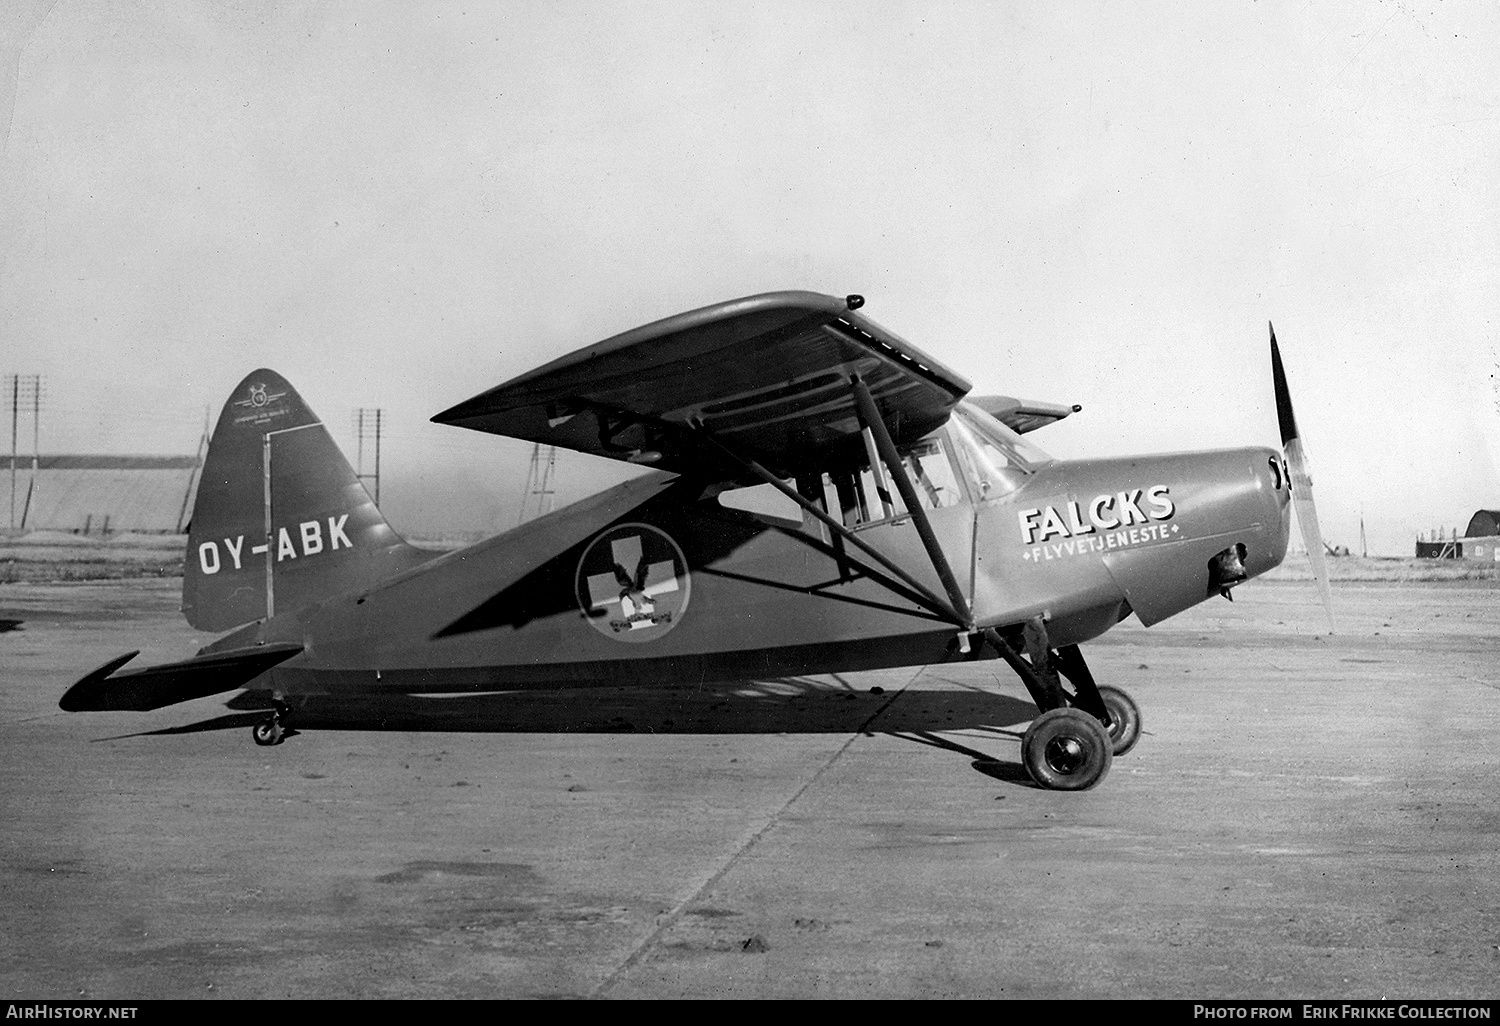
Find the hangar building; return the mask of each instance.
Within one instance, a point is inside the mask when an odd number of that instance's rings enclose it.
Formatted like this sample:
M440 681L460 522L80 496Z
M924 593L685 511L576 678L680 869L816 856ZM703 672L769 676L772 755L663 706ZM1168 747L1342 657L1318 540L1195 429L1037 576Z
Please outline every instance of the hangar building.
M1477 510L1471 518L1465 532L1464 538L1458 540L1459 558L1480 560L1490 562L1500 561L1500 510Z
M1462 537L1458 537L1455 529L1452 537L1436 536L1432 539L1420 538L1415 546L1417 557L1462 559L1489 562L1500 562L1500 510L1481 510L1474 512Z

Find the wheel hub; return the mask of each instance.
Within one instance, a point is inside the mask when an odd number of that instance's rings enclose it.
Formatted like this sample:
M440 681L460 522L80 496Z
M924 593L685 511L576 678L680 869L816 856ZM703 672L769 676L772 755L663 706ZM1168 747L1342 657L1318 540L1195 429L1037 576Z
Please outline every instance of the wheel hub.
M1049 766L1056 772L1063 774L1071 774L1077 772L1086 760L1085 749L1077 738L1065 736L1051 739L1045 745L1044 756Z

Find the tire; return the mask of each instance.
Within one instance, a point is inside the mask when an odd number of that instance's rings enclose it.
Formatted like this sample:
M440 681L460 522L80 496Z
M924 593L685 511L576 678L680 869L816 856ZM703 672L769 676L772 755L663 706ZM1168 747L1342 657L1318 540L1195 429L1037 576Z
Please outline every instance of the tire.
M1037 717L1025 733L1022 744L1022 759L1027 772L1038 785L1049 790L1074 791L1092 788L1105 778L1112 763L1113 753L1111 740L1103 725L1091 715L1071 707L1051 710Z
M286 732L277 718L268 718L257 723L252 726L252 736L256 744L260 746L273 746L282 743Z
M1098 690L1111 717L1107 732L1111 740L1113 753L1117 756L1127 753L1135 746L1141 735L1143 721L1140 709L1128 693L1118 687L1102 686Z

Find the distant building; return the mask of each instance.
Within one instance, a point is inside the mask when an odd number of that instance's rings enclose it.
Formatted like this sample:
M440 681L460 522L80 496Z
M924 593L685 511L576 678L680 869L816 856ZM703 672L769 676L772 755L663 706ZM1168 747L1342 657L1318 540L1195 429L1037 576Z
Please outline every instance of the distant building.
M1457 558L1457 547L1456 540L1440 536L1432 540L1422 537L1417 538L1415 545L1415 555L1419 558Z
M1449 558L1488 562L1500 562L1500 510L1478 510L1471 518L1463 536L1459 537L1455 529L1451 537L1444 536L1441 532L1433 539L1419 538L1416 544L1416 556L1428 558Z
M1471 519L1465 532L1465 537L1473 538L1495 536L1500 535L1500 510L1478 510Z
M1500 561L1500 510L1478 510L1471 518L1463 539L1459 542L1460 558L1492 562Z
M123 532L178 533L185 531L198 481L200 461L194 456L136 456L56 455L39 457L33 472L33 456L18 456L12 468L10 455L0 457L0 501L10 507L0 506L0 529L61 531L88 534L115 534Z

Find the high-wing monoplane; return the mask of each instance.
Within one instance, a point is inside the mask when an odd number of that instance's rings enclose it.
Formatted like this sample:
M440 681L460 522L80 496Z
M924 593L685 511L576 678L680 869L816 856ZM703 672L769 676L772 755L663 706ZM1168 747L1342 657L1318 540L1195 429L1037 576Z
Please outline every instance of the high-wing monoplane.
M609 684L722 681L1000 658L1019 676L1040 711L1023 735L1022 762L1039 786L1067 791L1094 786L1140 736L1141 712L1124 691L1096 683L1079 647L1133 613L1148 626L1277 566L1287 550L1293 483L1306 490L1300 445L1273 332L1274 381L1286 455L1264 447L1106 459L1054 461L1023 436L1078 408L970 393L967 380L859 312L863 299L785 291L739 299L657 321L568 355L447 409L433 420L641 465L653 471L460 551L436 554L410 546L388 525L322 424L287 381L269 369L252 372L228 399L211 440L191 521L182 608L193 627L227 634L184 661L122 672L134 652L112 660L73 685L59 703L66 710L146 710L244 687L265 697L271 711L252 728L257 744L280 744L308 695L427 694Z

